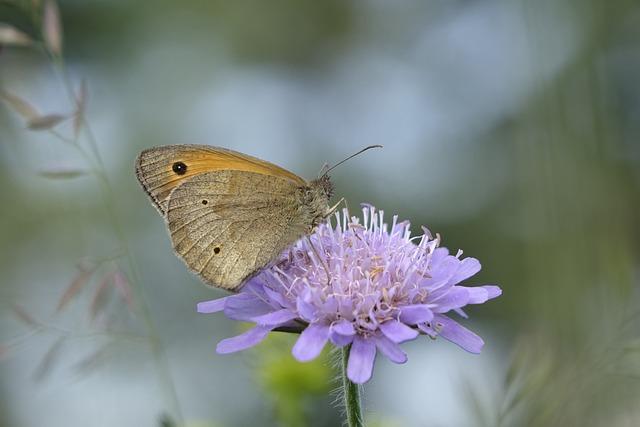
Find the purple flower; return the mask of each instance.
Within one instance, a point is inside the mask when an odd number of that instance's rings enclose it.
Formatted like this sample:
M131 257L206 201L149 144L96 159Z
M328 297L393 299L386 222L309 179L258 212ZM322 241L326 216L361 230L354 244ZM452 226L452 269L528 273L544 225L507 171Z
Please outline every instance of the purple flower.
M273 265L250 280L237 294L198 304L198 312L205 313L222 311L231 319L252 322L256 325L243 334L223 340L217 346L217 353L231 353L257 345L273 329L302 332L291 352L298 361L309 361L318 356L328 341L339 347L351 344L347 373L353 383L364 383L371 378L376 352L380 352L396 363L405 363L408 357L398 344L415 339L420 333L434 338L440 336L473 353L479 353L485 343L481 338L445 315L452 311L466 318L462 308L469 304L480 304L501 294L501 288L491 285L471 287L457 285L478 272L482 266L476 258L461 258L461 250L453 257L445 247L439 247L440 237L433 238L426 228L422 236L410 238L409 221L399 222L394 215L390 229L383 221L383 211L376 211L373 206L365 205L363 209L363 221L343 210L343 215L336 214L335 228L329 223L320 225L312 236L302 239L285 251Z

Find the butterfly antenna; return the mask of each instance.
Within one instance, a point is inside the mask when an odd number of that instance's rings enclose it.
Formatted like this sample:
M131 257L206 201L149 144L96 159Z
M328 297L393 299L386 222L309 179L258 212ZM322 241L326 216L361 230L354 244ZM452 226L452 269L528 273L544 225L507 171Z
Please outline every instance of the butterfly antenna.
M362 153L371 149L378 148L383 148L383 146L381 145L375 144L377 145L371 145L364 148L354 154L353 154L334 165L328 168L322 175L326 175L332 170L338 166L358 155Z

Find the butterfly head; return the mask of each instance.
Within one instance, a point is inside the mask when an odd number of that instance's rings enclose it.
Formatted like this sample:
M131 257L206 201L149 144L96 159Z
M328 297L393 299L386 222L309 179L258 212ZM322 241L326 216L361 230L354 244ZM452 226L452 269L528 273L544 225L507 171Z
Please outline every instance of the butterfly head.
M318 178L311 181L311 187L318 190L315 190L319 192L326 197L327 201L332 197L334 191L334 187L331 181L329 176L325 173Z
M298 197L298 204L304 214L304 223L308 228L307 232L311 232L317 225L324 221L329 211L329 200L333 192L333 186L328 175L324 174L318 178L311 181L305 186L299 188Z

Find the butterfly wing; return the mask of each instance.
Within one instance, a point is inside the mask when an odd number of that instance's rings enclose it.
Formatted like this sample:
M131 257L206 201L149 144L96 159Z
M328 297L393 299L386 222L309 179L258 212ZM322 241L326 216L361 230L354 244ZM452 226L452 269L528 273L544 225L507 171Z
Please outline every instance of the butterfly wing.
M168 198L166 218L175 251L192 270L213 286L232 290L237 288L249 277L268 264L287 247L309 230L309 224L305 224L305 218L300 213L296 193L300 187L287 178L246 171L224 170L201 173L189 179L174 189Z
M299 185L305 185L306 181L294 174L278 166L260 159L227 149L202 145L168 145L144 150L138 157L136 163L136 174L139 181L155 206L162 214L166 215L168 199L170 192L187 180L202 173L221 170L230 170L254 172L287 179Z

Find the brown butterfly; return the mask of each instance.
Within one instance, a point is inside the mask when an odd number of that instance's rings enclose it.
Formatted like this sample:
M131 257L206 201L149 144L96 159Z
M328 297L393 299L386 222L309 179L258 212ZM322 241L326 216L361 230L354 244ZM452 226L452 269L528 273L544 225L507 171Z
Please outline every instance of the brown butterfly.
M145 150L137 157L136 174L140 183L166 221L174 249L180 258L209 285L230 290L236 290L250 277L266 266L286 248L303 236L311 233L315 227L326 219L338 206L330 207L328 203L334 189L328 175L330 167L316 179L308 181L280 167L260 159L224 148L198 145L168 145ZM376 146L370 146L338 163L334 167L365 150Z

